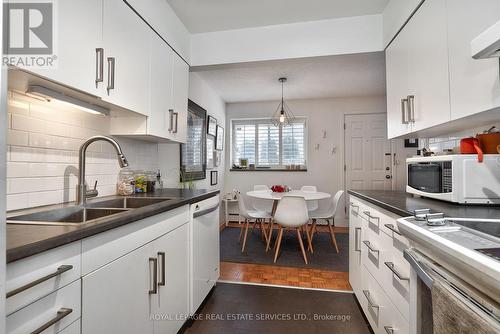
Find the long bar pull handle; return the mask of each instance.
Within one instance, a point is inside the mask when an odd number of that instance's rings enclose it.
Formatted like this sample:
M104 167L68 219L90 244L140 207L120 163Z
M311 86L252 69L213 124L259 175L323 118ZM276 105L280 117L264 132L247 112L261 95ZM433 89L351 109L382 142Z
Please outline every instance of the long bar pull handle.
M393 262L384 262L384 263L392 272L399 280L404 281L409 281L409 278L402 275L395 269L395 266Z
M57 323L67 316L72 313L73 310L68 308L61 308L57 313L56 317L55 317L44 324L38 328L31 332L31 334L39 334L41 333L53 325Z
M113 57L109 57L107 58L108 64L108 79L107 92L109 96L110 89L111 90L115 88L115 58Z
M379 309L379 305L378 305L374 303L376 302L372 301L370 292L368 291L370 290L363 290L363 294L364 294L367 300L370 307L377 310Z
M409 122L415 122L415 104L414 106L415 96L413 95L409 95L408 97L407 95L408 113L408 118Z
M433 278L428 275L427 273L418 262L418 261L408 249L406 249L402 252L404 257L409 263L418 276L428 288L431 288L433 284Z
M395 333L395 329L393 327L389 326L384 326L384 330L385 330L387 334L393 334Z
M8 292L7 291L6 298L9 298L35 286L50 279L60 275L65 272L70 270L74 267L71 265L62 265L58 267L56 271L45 276L35 280L27 284Z
M394 225L392 224L384 224L384 226L393 232L398 235L402 235L401 234L398 230L397 231Z
M178 112L174 112L173 114L175 118L175 126L173 132L173 133L177 133L178 131Z
M103 81L104 58L104 49L102 48L96 48L96 76L95 78L96 88L98 88L98 84Z
M358 235L358 231L361 232L361 228L357 227L356 229L355 227L355 248L354 250L358 252L361 252L360 242L359 244L360 236L359 238L360 232Z
M365 240L364 242L363 240L363 242L371 252L375 253L379 253L379 250L376 249L372 247L370 241Z
M407 115L408 100L406 99L401 99L401 104L402 120L402 124L408 124L409 122Z
M165 286L166 280L166 257L165 252L157 252L158 256L159 262L161 266L160 271L160 281L158 282L158 286Z
M152 286L154 287L147 292L151 295L152 294L157 294L158 278L158 260L155 258L149 258L150 272L150 274L153 278L153 282ZM151 262L153 265L153 272L151 275Z
M168 131L171 132L172 132L173 128L173 117L174 111L173 109L169 109L169 126Z
M350 202L350 206L353 208L355 208L359 209L359 206L356 205L352 202Z
M374 216L373 217L369 211L363 211L364 214L371 219L375 219L379 220L381 218Z

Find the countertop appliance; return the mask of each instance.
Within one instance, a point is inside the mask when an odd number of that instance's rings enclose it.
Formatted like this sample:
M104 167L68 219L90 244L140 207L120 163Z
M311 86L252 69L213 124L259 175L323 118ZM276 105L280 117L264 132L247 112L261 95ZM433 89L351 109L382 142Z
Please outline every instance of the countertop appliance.
M406 161L407 167L407 181L406 192L422 196L456 203L469 204L500 204L500 154L485 154L482 162L478 162L478 157L474 154L463 154L459 155L450 155L408 158Z
M447 218L441 213L429 214L430 210L416 210L415 216L398 219L398 228L401 233L410 240L410 247L404 251L404 257L411 264L410 286L411 333L432 333L433 325L433 313L432 290L436 281L449 291L449 298L457 301L457 305L461 305L468 314L473 314L496 333L500 330L500 219L481 219ZM451 308L443 312L458 312Z
M219 246L220 242L219 237L220 230L219 217L219 195L206 199L190 206L190 212L191 216L190 229L192 243L190 246L190 261L191 265L190 272L191 289L190 304L190 311L191 315L195 314L198 309L218 280L220 272L220 250Z

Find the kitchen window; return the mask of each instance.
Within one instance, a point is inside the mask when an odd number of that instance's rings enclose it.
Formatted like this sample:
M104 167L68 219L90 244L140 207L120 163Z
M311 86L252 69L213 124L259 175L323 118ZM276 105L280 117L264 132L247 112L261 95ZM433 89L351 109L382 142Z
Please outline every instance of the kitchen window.
M296 119L291 125L274 125L270 119L254 119L250 120L232 120L232 164L240 166L240 159L248 159L248 164L253 164L258 168L284 169L287 165L301 166L304 170L306 165L307 132L306 119Z

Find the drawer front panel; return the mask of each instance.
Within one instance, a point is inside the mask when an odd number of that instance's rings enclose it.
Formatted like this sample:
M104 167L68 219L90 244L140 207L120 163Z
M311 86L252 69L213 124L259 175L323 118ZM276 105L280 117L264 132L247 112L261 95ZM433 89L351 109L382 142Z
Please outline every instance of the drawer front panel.
M45 325L53 324L47 327L43 332L45 334L54 334L61 331L81 317L81 279L74 282L54 292L18 311L8 316L6 322L6 334L23 334L30 333L41 328Z
M361 295L357 296L364 312L370 323L375 333L380 334L387 334L392 328L395 333L408 333L409 328L408 321L403 317L392 303L382 288L368 271L363 277L363 285Z
M144 245L186 223L189 221L189 209L187 205L161 214L149 217L137 222L130 224L87 238L82 241L82 275L86 275L95 270Z
M6 271L6 289L7 293L6 306L6 314L10 314L35 301L63 287L80 278L81 274L81 241L66 245L23 259L8 264Z

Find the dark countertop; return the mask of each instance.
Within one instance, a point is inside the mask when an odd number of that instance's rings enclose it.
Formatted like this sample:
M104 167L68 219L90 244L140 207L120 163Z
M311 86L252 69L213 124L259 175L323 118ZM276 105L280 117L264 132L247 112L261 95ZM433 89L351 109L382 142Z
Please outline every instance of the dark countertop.
M443 212L447 217L462 218L472 218L495 219L500 219L500 206L470 205L466 205L458 204L432 199L415 197L411 194L405 192L397 191L358 190L348 190L349 194L357 197L403 217L413 215L414 209L422 209L429 208L433 212Z
M217 195L220 191L175 189L164 189L151 193L134 195L134 197L161 197L174 198L163 202L121 213L111 216L98 219L93 222L76 226L72 225L71 226L57 225L59 226L16 224L7 224L6 230L7 254L7 263L11 262L72 242L140 220L144 218L168 211L187 204L191 204ZM59 208L71 204L61 204L34 209L22 210L26 212L14 212L17 214L23 214L27 212L41 211L53 208ZM98 198L97 201L118 197L116 196Z

